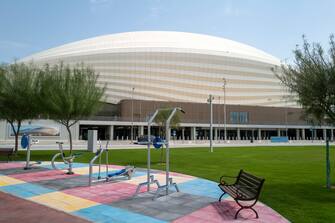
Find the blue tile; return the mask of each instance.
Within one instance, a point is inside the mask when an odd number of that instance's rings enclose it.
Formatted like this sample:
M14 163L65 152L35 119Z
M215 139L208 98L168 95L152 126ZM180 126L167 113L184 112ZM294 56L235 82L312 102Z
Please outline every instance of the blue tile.
M135 171L135 175L134 173L133 177L145 176L147 173L143 171Z
M19 184L4 186L0 187L0 191L1 191L23 198L27 198L44 194L52 192L54 192L54 190L44 187L35 184L29 183L21 183L23 184Z
M215 198L217 199L221 196L222 192L218 186L219 185L215 182L203 179L195 179L193 180L178 184L180 191L191 194Z
M113 207L106 205L96 205L98 206L93 206L88 208L82 209L78 211L72 213L76 215L87 219L94 222L105 223L109 222L118 223L137 223L141 222L150 223L162 223L166 222L147 216L136 213L131 212L123 209Z
M73 163L73 168L77 168L86 167L88 168L89 166L88 164L80 163ZM68 165L67 165L63 163L57 163L56 166L58 169L68 169ZM47 164L43 165L42 163L41 167L42 166L49 169L53 169L52 165L51 164Z

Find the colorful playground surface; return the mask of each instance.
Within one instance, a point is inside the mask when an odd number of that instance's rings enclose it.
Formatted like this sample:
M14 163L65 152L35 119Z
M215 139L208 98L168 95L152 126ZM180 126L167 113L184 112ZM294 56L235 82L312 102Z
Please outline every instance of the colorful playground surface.
M53 215L49 217L55 220L57 215L67 218L66 222L116 222L124 223L139 222L154 223L173 222L177 223L188 222L196 223L201 222L288 222L286 219L269 207L259 202L255 207L259 214L259 219L255 219L254 213L249 210L243 210L236 221L234 218L235 213L240 207L228 196L224 197L223 202L218 202L221 192L216 182L178 173L170 174L178 185L180 192L174 192L171 187L171 194L153 200L154 194L143 187L140 195L134 196L138 184L146 180L146 169L137 168L134 176L130 180L121 178L114 181L100 182L88 187L88 164L74 163L73 170L75 174L67 175L65 171L52 169L50 162L43 162L28 170L23 169L25 164L21 162L11 162L9 163L0 163L0 199L6 202L15 202L19 205L21 199L23 207L30 205L38 208L30 208L30 214L26 216L26 220L33 216L33 212L41 212L45 215ZM0 202L1 222L10 222L14 215L6 215L5 203ZM153 170L153 176L164 184L166 172ZM109 169L116 171L122 169L123 166L109 165ZM58 168L65 168L65 164L57 163ZM53 209L52 214L43 208ZM95 176L99 168L94 168ZM16 219L24 219L22 215ZM156 187L152 186L152 192ZM46 220L48 216L44 216Z

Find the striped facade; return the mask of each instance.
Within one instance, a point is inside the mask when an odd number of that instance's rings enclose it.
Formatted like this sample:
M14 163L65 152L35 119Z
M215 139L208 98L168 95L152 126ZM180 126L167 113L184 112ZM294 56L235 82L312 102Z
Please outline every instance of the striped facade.
M205 35L176 32L131 32L97 37L68 44L41 52L25 58L20 61L28 62L32 61L38 64L50 64L62 62L69 64L85 63L93 68L99 75L99 83L107 85L106 102L115 104L124 99L129 99L157 101L172 101L206 103L209 94L214 95L214 103L222 103L224 95L223 86L226 79L226 104L233 104L268 106L280 107L294 105L284 100L285 92L273 72L280 70L280 61L272 56L252 47L229 40Z

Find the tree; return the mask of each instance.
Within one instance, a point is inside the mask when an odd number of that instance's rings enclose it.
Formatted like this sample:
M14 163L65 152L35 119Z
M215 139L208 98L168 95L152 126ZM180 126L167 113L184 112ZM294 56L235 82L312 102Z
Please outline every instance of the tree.
M159 129L159 134L162 138L165 134L166 121L170 115L172 111L172 109L166 108L167 109L163 109L160 111L159 112L155 118L155 123L158 125ZM178 110L177 113L172 117L170 125L173 128L178 128L181 120L180 113ZM161 151L160 158L160 162L163 163L163 148Z
M72 154L72 138L71 127L77 123L81 119L94 115L101 107L102 103L100 102L103 98L105 90L105 86L98 86L97 80L99 76L91 69L82 64L71 67L62 63L61 64L55 65L51 67L47 64L43 69L43 77L40 82L41 93L40 96L40 102L45 109L44 112L45 115L66 127L68 133L70 146L70 154Z
M308 118L312 123L317 122L321 124L328 122L334 124L335 122L335 47L334 36L331 34L329 43L330 47L327 53L325 52L321 45L317 43L310 44L303 35L303 44L300 48L298 45L294 52L295 59L293 64L291 65L282 66L282 74L277 74L282 83L291 91L299 104L302 106ZM326 140L326 180L327 188L331 189L330 174L329 143L330 141Z
M335 47L334 36L331 34L329 43L330 47L327 53L325 52L321 45L317 43L310 44L303 35L303 43L301 47L297 46L297 48L293 51L295 56L294 63L290 65L283 65L281 74L276 74L281 81L290 91L299 104L301 105L306 113L320 123L327 121L335 124Z
M36 85L40 73L39 69L30 64L16 63L8 65L3 65L0 69L0 118L6 120L10 124L15 137L15 153L18 149L18 139L20 132L21 125L24 120L36 118L40 113L40 106L38 106L36 98L37 98L38 92Z

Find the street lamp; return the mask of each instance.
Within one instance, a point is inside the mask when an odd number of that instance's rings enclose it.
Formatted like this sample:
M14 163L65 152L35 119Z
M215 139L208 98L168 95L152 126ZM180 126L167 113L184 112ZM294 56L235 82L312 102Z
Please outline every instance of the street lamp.
M134 122L133 124L134 120L134 114L133 103L133 99L135 87L132 87L131 103L131 141L133 144L133 137L134 139L133 134L134 136L133 132Z
M218 100L219 100L218 113L218 129L219 135L218 133L219 140L218 138L219 145L221 142L221 98L219 95Z
M213 104L212 104L214 97L211 95L209 95L209 97L207 101L209 103L210 107L210 152L213 152Z
M227 82L226 78L223 78L223 82L224 98L224 139L226 143L227 137L227 131L226 124L227 126L226 113L226 88Z

